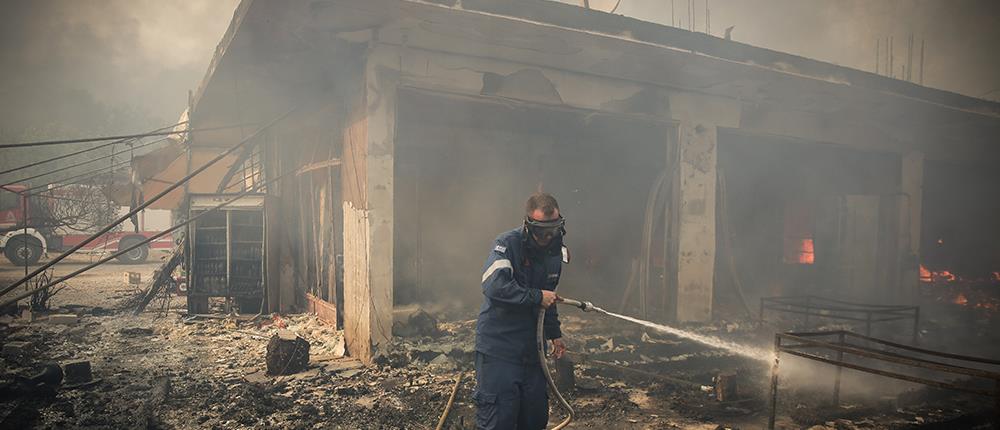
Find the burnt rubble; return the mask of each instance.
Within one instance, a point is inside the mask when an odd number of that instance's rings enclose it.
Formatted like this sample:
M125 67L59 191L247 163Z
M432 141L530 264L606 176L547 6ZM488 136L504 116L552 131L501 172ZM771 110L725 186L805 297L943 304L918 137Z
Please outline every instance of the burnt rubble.
M4 358L3 382L8 389L22 381L16 395L3 397L7 412L2 419L4 427L31 428L82 427L281 428L424 428L437 420L458 374L472 369L474 320L440 322L435 336L399 337L369 368L343 354L343 334L311 316L192 318L173 313L135 317L82 314L77 327L9 321L0 330L4 344L30 343L32 347ZM767 363L652 333L630 325L568 314L563 322L571 354L556 367L560 373L573 372L563 391L577 409L577 421L601 428L757 428L766 414ZM989 418L989 402L917 386L896 396L870 397L846 394L840 408L830 408L827 386L784 389L779 400L788 414L778 422L785 427L835 429L898 428L949 428L960 423L978 423ZM265 358L269 341L278 335L311 345L306 367L284 375L269 375ZM446 429L472 428L474 378L467 378L460 387ZM688 327L726 339L764 338L759 324L730 322ZM91 364L91 381L72 383L44 377L85 363ZM22 383L29 380L39 381L28 389ZM553 407L553 420L563 413Z
M401 311L401 330L368 367L346 355L343 332L311 315L186 315L180 302L136 316L110 313L98 302L86 305L60 305L27 318L0 318L0 343L4 344L0 372L0 422L6 428L416 428L431 428L441 414L457 375L466 371L445 429L473 429L474 315L467 310L410 308ZM562 391L576 409L576 425L598 428L761 428L767 421L770 362L720 350L596 314L568 310L561 316L569 354L553 366ZM872 377L846 372L840 407L830 405L830 367L805 367L797 374L794 359L785 357L781 365L794 370L782 378L777 428L853 429L974 427L990 421L993 411L990 399L919 386L875 381L884 391L864 390ZM776 331L802 329L797 318L776 318L766 323L735 321L677 325L687 331L766 349ZM967 310L962 305L941 303L957 313L931 312L922 325L921 343L959 349L960 342L991 340L990 319L969 321L977 329L944 343L932 343L965 321L949 316ZM275 337L308 347L308 356L299 356L299 367L268 373L267 346ZM839 321L813 321L810 330L850 329ZM49 314L73 315L73 324L52 322ZM565 415L553 405L551 416L554 423ZM805 373L812 384L796 378Z

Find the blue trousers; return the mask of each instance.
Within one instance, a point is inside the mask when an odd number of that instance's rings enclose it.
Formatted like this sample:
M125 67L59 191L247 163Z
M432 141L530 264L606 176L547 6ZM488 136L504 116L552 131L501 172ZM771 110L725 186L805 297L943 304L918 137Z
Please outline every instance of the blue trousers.
M476 378L476 388L473 399L476 405L476 422L478 430L535 430L544 429L548 421L548 397L546 380L539 364L515 364L476 352L475 356Z

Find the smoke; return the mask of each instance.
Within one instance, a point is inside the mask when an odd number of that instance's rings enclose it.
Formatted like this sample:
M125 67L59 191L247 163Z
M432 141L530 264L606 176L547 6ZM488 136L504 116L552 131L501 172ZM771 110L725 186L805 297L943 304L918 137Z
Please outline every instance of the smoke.
M51 0L47 1L9 1L0 6L0 62L4 66L0 75L0 122L5 138L18 137L38 138L87 132L129 131L163 124L176 119L187 104L187 91L197 87L218 42L232 16L236 0L208 0L172 2L120 0L94 1Z
M899 76L906 61L908 37L913 33L915 40L913 81L919 77L919 40L926 39L924 85L975 97L1000 100L1000 57L995 54L1000 37L1000 3L990 0L892 0L880 1L858 0L782 0L756 1L728 0L692 0L694 5L694 31L706 32L706 1L710 10L711 34L722 37L726 28L733 26L732 38L737 41L867 71L875 71L876 40L882 39L880 73L885 74L885 38L894 37L894 73ZM688 0L622 0L617 13L643 20L689 29ZM609 11L618 0L590 0L592 7ZM578 0L562 0L567 3L581 4Z

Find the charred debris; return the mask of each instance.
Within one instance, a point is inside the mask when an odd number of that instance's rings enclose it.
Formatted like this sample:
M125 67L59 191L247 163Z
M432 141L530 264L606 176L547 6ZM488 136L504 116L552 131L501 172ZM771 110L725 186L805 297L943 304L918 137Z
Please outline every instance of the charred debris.
M129 156L94 174L46 182L37 164L16 174L34 181L4 184L3 210L16 221L2 233L13 264L0 267L5 316L1 317L0 422L11 428L474 428L474 335L482 260L496 234L518 224L522 196L543 189L563 201L571 256L558 293L591 301L608 312L561 312L569 354L551 365L557 385L576 411L570 428L803 428L824 429L995 428L1000 412L1000 232L993 216L998 211L1000 104L674 27L653 24L591 8L540 0L241 2L201 84L175 126L105 141L146 148ZM31 204L56 212L63 225L31 224ZM146 230L143 217L160 210L167 224ZM563 420L565 412L552 400L550 425ZM66 226L88 224L72 237Z

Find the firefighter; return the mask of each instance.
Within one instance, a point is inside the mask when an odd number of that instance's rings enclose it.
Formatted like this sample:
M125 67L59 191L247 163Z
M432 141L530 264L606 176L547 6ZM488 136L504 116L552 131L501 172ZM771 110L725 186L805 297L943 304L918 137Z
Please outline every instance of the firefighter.
M556 308L553 304L558 300L555 290L559 281L564 252L563 241L565 221L553 196L545 193L534 193L527 201L523 226L499 235L485 263L481 280L484 297L476 325L476 389L473 398L477 407L476 420L478 429L514 429L529 430L544 429L548 420L548 397L545 378L539 362L536 344L536 324L539 307L546 308L544 323L544 337L551 342L551 354L558 360L565 351Z

